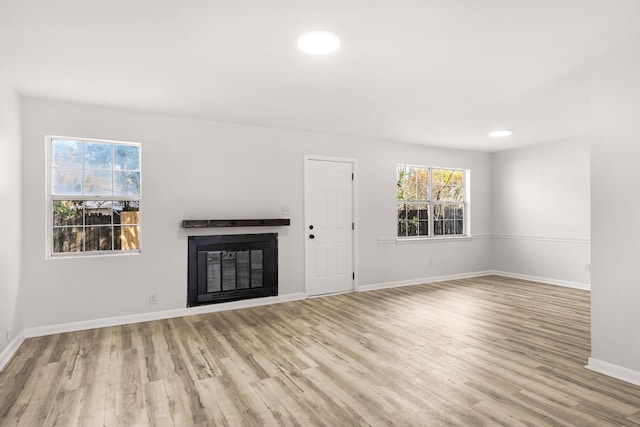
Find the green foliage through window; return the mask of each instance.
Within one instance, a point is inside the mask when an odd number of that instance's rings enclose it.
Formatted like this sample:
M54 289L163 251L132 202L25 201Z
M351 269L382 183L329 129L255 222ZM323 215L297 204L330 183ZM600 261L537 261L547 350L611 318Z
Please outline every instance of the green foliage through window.
M465 171L458 169L446 169L407 165L397 165L397 237L411 237L461 235L465 235Z

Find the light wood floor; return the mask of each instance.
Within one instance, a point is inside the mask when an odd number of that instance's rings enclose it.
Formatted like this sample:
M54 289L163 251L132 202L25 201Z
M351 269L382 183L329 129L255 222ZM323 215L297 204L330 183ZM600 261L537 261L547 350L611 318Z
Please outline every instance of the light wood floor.
M412 425L599 426L640 425L640 388L584 369L589 353L589 296L588 292L496 277L488 277L354 294L347 294L277 305L27 339L0 377L0 426L99 426L284 425L301 426Z

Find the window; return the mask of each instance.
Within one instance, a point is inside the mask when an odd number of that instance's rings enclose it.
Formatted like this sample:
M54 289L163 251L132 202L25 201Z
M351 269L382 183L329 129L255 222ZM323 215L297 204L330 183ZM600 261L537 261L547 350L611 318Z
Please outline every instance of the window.
M48 210L47 214L48 234L48 255L52 256L127 253L136 253L140 251L141 156L140 144L56 137L47 137L48 148Z
M397 165L397 237L406 237L460 236L466 234L468 229L467 220L467 214L466 177L469 172L461 169L448 169L406 165Z

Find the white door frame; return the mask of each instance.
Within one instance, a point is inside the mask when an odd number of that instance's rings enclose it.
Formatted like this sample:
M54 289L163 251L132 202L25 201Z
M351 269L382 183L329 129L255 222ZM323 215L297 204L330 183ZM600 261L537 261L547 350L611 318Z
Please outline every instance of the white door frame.
M358 174L357 159L317 155L304 155L304 215L303 236L305 256L305 296L309 299L308 284L307 250L308 218L307 206L309 204L307 199L308 195L307 186L309 182L308 172L308 161L323 161L347 163L351 163L354 176L352 183L352 213L353 217L352 221L355 225L353 232L352 251L353 270L355 277L353 280L353 286L352 291L358 291L359 275L358 249L357 251L359 225L358 218Z

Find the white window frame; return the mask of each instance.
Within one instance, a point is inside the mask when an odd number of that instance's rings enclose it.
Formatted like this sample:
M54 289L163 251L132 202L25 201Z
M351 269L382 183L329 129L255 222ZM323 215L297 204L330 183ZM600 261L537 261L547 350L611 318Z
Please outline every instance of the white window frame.
M407 200L403 201L398 198L396 192L396 204L395 233L397 241L426 240L456 239L467 238L471 238L470 205L470 169L435 166L427 166L408 164L396 164L396 182L398 178L398 168L402 167L407 168L415 168L426 169L428 174L428 180L427 199L411 201ZM426 204L428 207L428 235L404 236L398 236L398 224L397 207L401 204L410 204L414 202L417 204ZM460 171L463 175L463 201L433 201L433 170L441 170ZM463 230L462 234L448 234L434 235L434 225L435 221L434 214L436 205L463 205Z
M82 258L100 256L115 256L138 255L142 253L142 153L141 143L65 136L49 135L45 137L46 145L46 180L46 201L45 205L46 221L46 251L45 255L46 259L67 258ZM110 195L105 196L85 195L52 195L52 140L67 140L88 143L94 143L107 144L113 146L119 145L134 146L139 147L140 177L140 194L136 196ZM129 201L138 203L138 249L115 249L100 251L87 251L54 253L54 238L53 203L57 200L100 201ZM85 169L83 165L83 180Z

